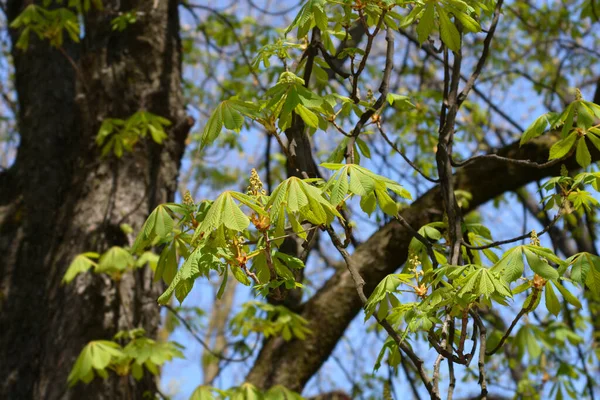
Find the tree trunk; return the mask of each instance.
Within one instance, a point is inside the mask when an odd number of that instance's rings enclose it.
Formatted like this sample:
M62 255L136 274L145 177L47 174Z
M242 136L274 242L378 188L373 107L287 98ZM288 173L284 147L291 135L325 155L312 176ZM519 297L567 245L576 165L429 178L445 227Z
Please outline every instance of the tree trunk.
M155 388L155 381L147 376L138 383L129 378L114 377L67 389L66 378L83 345L92 340L110 339L117 330L143 326L150 337L155 334L159 321L159 311L155 300L160 291L147 268L125 275L118 285L106 277L88 273L81 275L70 285L60 284L65 270L76 254L87 251L104 251L114 245L128 245L131 238L119 228L123 222L138 230L156 204L172 200L186 137L193 121L185 114L181 85L181 55L177 1L103 0L104 11L90 11L85 18L85 36L79 44L69 43L59 50L33 38L26 53L13 47L16 85L19 103L18 120L21 140L14 166L0 175L0 361L0 399L137 399ZM131 152L118 159L113 156L102 158L94 140L104 118L127 118L142 108L170 120L169 137L161 146L142 139ZM110 21L121 12L135 9L139 12L136 23L122 32L112 31ZM22 0L8 0L8 18L11 22L28 3ZM11 31L12 42L16 43L19 32Z

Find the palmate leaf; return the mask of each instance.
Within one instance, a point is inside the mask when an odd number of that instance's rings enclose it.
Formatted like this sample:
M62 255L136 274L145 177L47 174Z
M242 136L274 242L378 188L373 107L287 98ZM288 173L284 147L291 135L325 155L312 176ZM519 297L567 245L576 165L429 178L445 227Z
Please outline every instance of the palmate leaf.
M192 240L194 240L202 234L209 234L215 230L224 227L239 232L249 228L250 220L246 214L241 210L239 205L234 201L237 200L242 204L248 207L259 214L264 215L265 211L248 196L241 193L230 191L225 191L211 204L204 219L196 231Z
M478 297L481 296L488 298L494 294L496 294L502 297L513 297L507 285L502 279L498 273L484 267L477 266L477 268L471 272L465 277L459 280L462 287L458 294L460 296L467 294L472 294Z
M479 23L471 14L479 15L480 10L472 7L463 1L457 0L451 0L442 2L425 2L425 4L416 3L408 16L406 16L400 26L404 28L413 23L418 17L419 21L416 28L419 43L422 43L426 41L436 26L436 15L439 27L440 37L444 44L452 51L458 51L461 44L461 35L456 25L451 21L450 16L454 16L456 24L460 23L463 32L481 32L481 27Z
M292 391L281 385L275 385L265 392L264 397L265 400L303 400L304 398L298 393Z
M152 374L156 375L159 367L175 358L185 358L181 350L184 348L176 342L158 342L146 337L137 337L132 340L124 347L123 351L126 356L133 361L132 367L137 366L137 375L134 371L134 376L137 380L141 379L143 375L142 366L145 366Z
M164 240L170 238L175 226L175 222L173 218L174 212L173 210L180 210L181 206L169 203L160 205L151 213L140 230L131 249L131 254L139 254L145 249L153 244L155 240Z
M582 252L574 255L566 260L571 267L571 279L578 284L587 286L595 296L600 296L600 257L586 252Z
M111 273L122 272L129 268L131 268L136 264L130 252L123 248L118 246L113 246L101 256L98 265L95 270L97 272Z
M549 160L558 159L562 158L562 157L566 156L573 147L578 136L577 132L573 132L566 137L567 138L562 139L557 142L551 147L549 156Z
M327 15L324 9L325 4L325 0L308 0L300 10L293 21L285 31L285 36L297 26L298 30L297 37L300 39L307 35L307 34L312 27L317 26L322 31L327 31L328 25L328 20Z
M377 305L385 299L388 294L393 294L401 283L409 283L414 276L411 274L390 274L385 277L376 287L372 294L370 295L366 304L365 305L365 321L370 318L375 311Z
M214 393L215 389L209 386L203 385L197 387L191 395L190 399L188 400L216 400L221 397L215 397Z
M579 210L583 207L585 210L590 211L594 207L599 205L598 200L592 196L589 192L577 189L569 194L567 198L571 201L575 210Z
M500 260L492 267L492 271L499 272L505 282L510 283L515 281L523 275L524 269L524 263L523 256L525 256L530 267L535 273L546 279L550 280L559 278L559 273L555 268L548 264L548 260L561 266L565 263L559 258L549 249L542 247L527 245L521 245L508 250L504 254Z
M370 215L373 212L377 203L386 214L394 217L396 216L398 209L396 202L389 196L388 190L403 198L411 199L410 193L399 184L389 179L374 173L365 168L355 164L346 164L324 163L320 166L336 171L328 181L323 190L330 193L330 200L333 205L337 207L343 202L347 195L357 195L361 197L361 208Z
M295 219L295 222L307 221L315 225L327 225L331 223L335 217L342 218L341 214L323 197L322 191L318 188L296 177L291 177L278 185L275 189L270 197L266 207L269 211L270 220L274 222L277 228L275 233L279 235L283 232L285 215L287 213L290 220ZM295 231L302 228L301 224L292 223L292 227Z
M525 130L522 136L520 142L520 146L539 136L543 134L549 126L552 126L553 122L558 118L558 114L550 112L542 115L532 122L530 126Z
M220 103L211 115L203 131L201 139L201 149L215 141L220 133L223 127L238 132L241 130L244 120L244 116L252 118L257 118L260 116L258 107L252 103L246 102L233 98Z
M201 245L192 252L174 276L170 284L163 294L158 299L158 303L162 305L167 304L174 292L181 304L193 287L195 279L201 276L208 276L210 269L219 271L223 269L223 263L220 258L216 253L214 249L208 246Z
M274 116L278 118L278 126L282 131L287 129L291 126L294 112L305 122L305 124L315 130L319 125L319 117L316 113L321 113L329 115L333 113L332 106L321 97L304 86L304 80L290 72L284 72L281 75L277 84L266 92L266 96L271 99L262 106L272 112Z
M83 273L87 271L93 267L97 267L97 263L92 260L99 258L100 254L93 252L88 252L76 256L69 266L63 278L62 283L70 283L78 274Z
M281 305L276 305L254 301L250 301L242 304L242 310L231 319L230 324L233 334L246 336L251 332L257 332L261 333L266 337L281 335L287 342L293 338L304 340L308 334L312 333L308 326L308 321L298 314Z
M106 369L109 365L118 361L125 357L121 347L116 342L100 340L101 341L93 341L88 343L81 352L76 361L67 379L69 386L72 386L79 381L89 383L94 377L94 372L103 377L107 377L107 373Z

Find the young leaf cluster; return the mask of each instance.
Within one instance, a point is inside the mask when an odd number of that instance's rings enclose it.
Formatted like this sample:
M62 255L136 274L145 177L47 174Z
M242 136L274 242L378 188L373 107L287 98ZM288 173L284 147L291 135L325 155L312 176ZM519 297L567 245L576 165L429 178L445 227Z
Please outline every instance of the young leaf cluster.
M167 119L143 110L139 110L126 120L114 118L108 118L104 119L96 137L96 144L102 148L102 156L105 156L112 152L116 156L121 158L125 151L131 152L136 143L142 138L146 138L149 135L155 143L162 144L167 135L164 129L172 124Z
M68 383L71 387L80 381L86 383L91 382L97 374L105 380L111 371L121 376L132 375L137 381L143 377L144 368L154 375L158 375L160 366L174 358L184 358L181 351L183 347L175 342L157 342L145 336L145 332L141 328L116 334L115 341L102 340L89 342L80 353L68 377ZM129 341L124 347L116 341L125 339Z

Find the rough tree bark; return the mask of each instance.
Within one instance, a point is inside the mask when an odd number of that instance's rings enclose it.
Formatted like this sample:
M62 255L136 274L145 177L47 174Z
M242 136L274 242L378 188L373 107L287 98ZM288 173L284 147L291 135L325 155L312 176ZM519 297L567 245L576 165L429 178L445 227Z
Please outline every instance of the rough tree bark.
M79 352L87 341L110 338L118 329L142 326L153 336L159 323L159 311L155 301L160 289L153 284L148 268L126 275L118 286L107 278L88 274L80 275L70 286L60 284L65 271L75 254L86 251L103 251L114 245L127 245L130 239L118 226L126 222L137 230L156 204L172 200L176 187L176 180L187 134L193 121L185 114L181 85L181 53L177 1L103 0L104 10L90 12L85 18L84 37L80 44L67 43L62 51L51 48L48 43L34 39L26 52L13 48L16 85L19 103L18 121L21 141L14 167L0 175L0 327L0 399L137 399L156 386L151 377L138 383L128 378L112 378L67 390L66 378ZM94 139L103 118L127 118L142 108L169 119L173 123L168 132L169 137L162 146L143 141L136 145L134 152L117 159L113 157L101 158ZM119 13L134 9L139 10L138 21L123 32L113 31L109 22ZM8 21L13 20L29 2L22 0L8 0ZM11 31L12 42L16 43L18 32Z
M336 272L313 297L301 306L301 315L308 320L313 333L304 340L285 341L279 337L266 341L253 367L247 377L247 381L264 388L279 384L299 392L330 355L349 324L362 308L350 272L342 268ZM544 169L538 169L491 159L480 159L459 170L454 176L456 189L470 192L473 196L465 213L508 191L513 191L527 184L548 176L560 174L560 164ZM383 227L355 250L352 256L355 265L359 266L361 275L366 283L364 289L367 296L386 275L393 273L406 261L411 235L398 221L392 221ZM400 213L413 228L417 229L428 223L442 220L443 208L440 187L436 186L419 198L409 207ZM549 149L557 139L557 134L547 134L521 147L516 142L500 150L497 155L516 159L529 160L541 163L547 161ZM563 162L568 168L574 170L579 168L573 156ZM593 161L600 159L598 151L592 150Z

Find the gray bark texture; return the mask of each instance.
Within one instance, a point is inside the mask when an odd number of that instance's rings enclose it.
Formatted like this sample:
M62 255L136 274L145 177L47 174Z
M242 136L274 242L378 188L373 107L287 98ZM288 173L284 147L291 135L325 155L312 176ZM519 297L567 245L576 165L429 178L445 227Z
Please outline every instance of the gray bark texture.
M153 282L148 267L125 275L118 285L106 277L83 273L70 285L60 284L66 269L76 254L87 251L102 252L115 245L128 245L131 238L120 230L120 224L127 223L137 231L156 204L173 200L178 172L187 134L193 122L185 113L181 84L181 53L177 1L103 0L104 11L92 10L85 16L82 43L66 43L62 52L33 37L27 52L14 48L12 52L19 105L18 121L21 141L15 164L7 171L0 174L0 383L0 399L140 399L144 393L155 389L155 381L149 376L136 383L133 379L115 377L68 389L66 383L67 376L82 347L91 340L109 339L120 329L143 326L151 337L156 333L160 319L156 299L161 289ZM162 146L142 140L119 160L113 156L102 158L94 140L103 118L127 118L142 108L170 120L169 136ZM118 13L134 9L141 12L137 22L122 32L112 31L110 22ZM13 20L29 2L22 0L8 0L8 20ZM19 32L11 31L12 42L16 42Z

